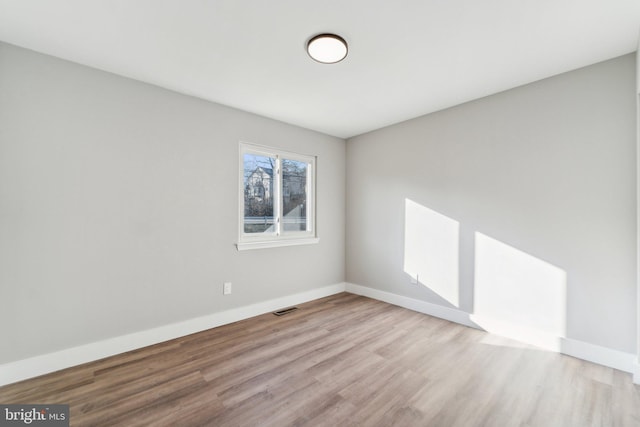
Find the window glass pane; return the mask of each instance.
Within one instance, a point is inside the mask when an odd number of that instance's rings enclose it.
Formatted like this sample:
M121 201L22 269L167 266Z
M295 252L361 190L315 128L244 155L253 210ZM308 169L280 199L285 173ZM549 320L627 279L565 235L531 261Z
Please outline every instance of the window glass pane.
M275 183L274 174L276 158L262 155L245 153L243 158L244 170L244 233L275 233L274 218L274 187Z
M308 163L294 160L282 159L282 195L283 217L283 231L307 231L307 185Z

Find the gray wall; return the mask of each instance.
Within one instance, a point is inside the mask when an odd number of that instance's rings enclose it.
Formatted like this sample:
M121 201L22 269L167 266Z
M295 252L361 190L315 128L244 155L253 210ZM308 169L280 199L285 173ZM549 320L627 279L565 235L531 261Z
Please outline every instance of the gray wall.
M336 283L344 281L345 141L4 44L0 44L0 292L2 336L0 363L12 361ZM239 252L235 249L238 208L238 145L240 140L318 156L318 218L320 244ZM233 281L233 295L222 297L222 281Z
M635 55L627 55L366 134L347 140L347 281L474 313L478 306L478 277L482 277L485 286L494 286L491 303L497 320L517 321L519 310L534 310L543 323L549 310L561 309L562 336L627 352L636 352L636 248ZM442 244L443 264L422 259L426 283L411 285L406 266L406 237L420 241L417 248L438 257L438 238L450 227L456 241ZM404 227L413 220L407 216L407 202L423 211L425 224L414 233ZM502 271L510 256L524 261L521 271ZM544 290L545 283L534 281L546 277L565 281L556 288ZM547 291L559 297L555 307L544 306ZM458 271L439 271L453 261ZM533 280L528 289L519 289L521 281ZM458 294L455 301L447 297L446 292ZM439 225L429 230L429 221Z
M0 43L0 324L4 325L0 364L344 281L345 277L345 169L347 194L346 277L351 282L473 312L478 265L478 233L511 249L566 273L565 330L568 337L628 352L636 351L636 226L634 56L625 56L348 140L345 165L345 141ZM239 140L318 155L319 245L236 252L237 214L238 144ZM412 286L405 266L407 203L424 208L438 224L456 223L458 242L445 250L458 264L455 278L457 303L444 299L436 282ZM234 282L233 295L221 296L222 281ZM427 272L420 277L444 278ZM427 241L427 250L439 249Z
M636 198L637 214L637 227L640 227L640 143L640 37L639 40L639 48L636 52L636 89L637 95L636 99L637 103L636 112L636 124L637 128L636 139L636 165L638 169L636 174L637 184ZM638 283L637 302L637 322L638 326L637 335L637 347L638 363L635 381L640 382L640 283ZM638 279L640 279L640 230L638 230L637 247L637 263Z

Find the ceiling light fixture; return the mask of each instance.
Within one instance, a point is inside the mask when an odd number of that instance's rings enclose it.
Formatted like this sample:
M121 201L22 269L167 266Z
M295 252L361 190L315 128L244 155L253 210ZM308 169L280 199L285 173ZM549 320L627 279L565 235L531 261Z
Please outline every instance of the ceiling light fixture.
M348 48L346 41L340 36L333 34L319 34L310 39L307 44L307 52L311 58L318 62L326 64L332 64L342 61L347 56Z

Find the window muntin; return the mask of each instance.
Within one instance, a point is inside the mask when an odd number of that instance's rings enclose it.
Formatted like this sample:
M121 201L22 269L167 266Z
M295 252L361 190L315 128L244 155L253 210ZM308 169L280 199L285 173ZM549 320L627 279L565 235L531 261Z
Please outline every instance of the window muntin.
M312 243L317 241L315 230L315 157L282 151L265 147L241 143L240 150L241 191L240 196L240 225L238 249Z

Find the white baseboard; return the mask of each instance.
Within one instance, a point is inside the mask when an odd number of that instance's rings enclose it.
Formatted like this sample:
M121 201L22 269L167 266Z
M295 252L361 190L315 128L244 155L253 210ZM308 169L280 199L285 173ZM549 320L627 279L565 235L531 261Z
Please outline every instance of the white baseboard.
M298 304L346 291L346 283L337 284L241 307L159 327L59 351L41 355L0 365L0 386L12 383L111 356L209 329L277 310L281 308Z
M477 327L471 319L470 315L462 310L454 309L412 298L351 283L346 283L346 291L351 293L368 297L415 311L430 315L457 323L472 327Z
M534 330L517 325L504 323L496 320L474 315L458 309L446 307L416 299L351 283L346 283L346 291L352 293L365 296L453 322L487 331L494 334L507 337L551 351L557 352L598 364L634 374L634 382L640 383L640 371L636 355L569 338L554 336L550 334Z
M634 373L634 366L636 359L636 355L586 342L567 338L561 338L562 346L560 353L598 364L630 373Z
M577 340L541 334L533 335L527 331L477 317L461 310L446 307L420 300L350 283L337 284L208 315L173 324L134 333L9 363L0 365L0 386L56 371L144 347L273 311L283 307L294 305L346 291L352 293L368 297L464 325L481 329L578 358L631 373L636 384L640 384L640 366L635 355Z

